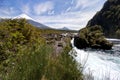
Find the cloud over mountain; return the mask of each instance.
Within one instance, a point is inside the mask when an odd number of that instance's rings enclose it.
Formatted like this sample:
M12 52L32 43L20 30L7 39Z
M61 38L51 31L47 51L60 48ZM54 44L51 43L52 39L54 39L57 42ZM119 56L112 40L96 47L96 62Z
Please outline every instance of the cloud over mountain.
M98 11L102 8L103 5L106 0L74 0L33 0L5 0L2 2L1 0L0 7L0 17L13 17L22 13L23 13L27 14L31 16L38 21L43 23L54 28L61 28L65 26L69 26L71 30L72 29L76 29L77 30L83 28L87 23L93 16Z

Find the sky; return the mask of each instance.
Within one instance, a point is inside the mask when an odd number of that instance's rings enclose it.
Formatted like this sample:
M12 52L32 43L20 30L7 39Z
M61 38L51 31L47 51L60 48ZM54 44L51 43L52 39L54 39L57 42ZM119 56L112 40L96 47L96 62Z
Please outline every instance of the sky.
M68 27L69 29L78 30L86 26L87 22L102 8L106 0L0 0L0 17L3 18L11 18L17 16L21 14L25 14L29 16L35 20L39 22L44 24L53 28L57 28Z

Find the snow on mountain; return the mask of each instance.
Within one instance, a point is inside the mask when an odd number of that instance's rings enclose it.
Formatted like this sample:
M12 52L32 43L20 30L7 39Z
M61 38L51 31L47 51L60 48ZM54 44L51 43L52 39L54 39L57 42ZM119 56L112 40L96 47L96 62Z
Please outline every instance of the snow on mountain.
M34 20L32 18L25 14L20 14L22 15L19 15L13 18L24 18L30 20Z
M49 29L51 28L43 24L41 24L41 23L37 21L25 14L20 14L22 15L19 15L13 18L13 19L17 19L15 18L19 19L20 18L24 18L31 24L42 29Z

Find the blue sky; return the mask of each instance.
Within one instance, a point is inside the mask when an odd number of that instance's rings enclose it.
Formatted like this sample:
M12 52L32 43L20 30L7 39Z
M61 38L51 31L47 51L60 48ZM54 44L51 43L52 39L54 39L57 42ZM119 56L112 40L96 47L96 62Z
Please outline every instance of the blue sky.
M4 18L9 18L17 16L23 13L26 14L31 17L37 21L47 25L51 27L56 28L69 27L67 28L78 30L84 27L87 23L95 14L95 13L101 9L106 0L0 0L0 17Z

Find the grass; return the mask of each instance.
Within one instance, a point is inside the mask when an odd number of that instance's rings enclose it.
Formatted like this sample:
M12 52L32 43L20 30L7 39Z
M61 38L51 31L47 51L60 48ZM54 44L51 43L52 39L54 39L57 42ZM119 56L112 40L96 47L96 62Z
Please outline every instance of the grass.
M59 56L55 56L54 54L56 54L53 48L54 48L52 44L54 43L54 39L55 40L53 35L58 35L58 37L61 33L65 33L67 32L69 33L73 31L69 31L50 30L45 30L39 29L35 27L30 24L24 19L5 19L0 22L0 80L82 80L82 73L77 69L77 65L75 61L73 61L72 57L68 54L71 49L69 44L64 49L62 53L59 53ZM70 40L65 40L66 44L68 41L68 44ZM47 40L50 44L48 45L46 44ZM50 40L53 39L53 41L49 41L49 39L50 37ZM47 36L48 40L46 38Z
M51 59L51 57L47 66L46 70L45 74L46 73L45 75L48 80L82 80L82 76L83 76L81 72L80 74L80 72L77 68L77 64L76 63L72 58L69 54L68 56L68 51L69 53L70 49L69 47L65 47L64 52L61 53L61 55L54 59Z
M20 53L25 55L17 56L16 59L9 61L9 66L6 67L6 71L3 73L2 74L2 80L82 80L82 76L83 76L77 68L77 64L76 63L68 53L69 52L71 48L69 46L65 47L63 52L58 56L57 57L53 57L53 50L50 46L46 45L42 45L44 46L40 46L36 49L31 48L30 50L20 51L22 52ZM26 53L28 54L25 54Z
M8 64L13 66L9 66L7 67L9 72L8 72L4 75L4 79L2 80L40 80L44 71L44 68L47 64L47 59L48 53L52 52L51 51L50 47L42 46L39 47L39 48L33 51L25 51L25 53L20 53L25 55L20 56L18 56L17 55L16 60L13 61ZM25 54L26 53L28 54Z

